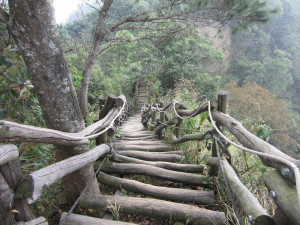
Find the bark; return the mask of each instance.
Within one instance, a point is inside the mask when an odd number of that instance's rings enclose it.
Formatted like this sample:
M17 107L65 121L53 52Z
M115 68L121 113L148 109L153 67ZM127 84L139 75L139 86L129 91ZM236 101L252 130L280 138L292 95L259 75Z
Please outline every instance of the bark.
M272 225L274 224L273 220L263 207L261 205L256 197L245 187L229 164L226 159L221 159L220 162L223 166L225 174L226 177L229 185L235 197L238 201L240 206L248 216L252 216L255 222L254 224Z
M13 197L14 199L13 191L12 191L4 178L0 172L0 174L0 217L0 223L1 225L4 224L10 225L15 223L14 215L13 214L10 210L12 209L13 203Z
M67 225L81 225L85 224L92 225L135 225L132 223L122 222L96 218L81 215L73 214L71 213L67 218L64 224ZM67 215L68 214L64 212L61 217L61 220L59 221L63 221L65 217L66 218Z
M176 171L178 171L190 173L203 173L203 169L204 169L203 165L187 164L181 164L166 162L158 161L154 162L137 159L125 156L120 155L118 154L114 154L114 155L112 158L114 161L122 163L132 163L141 164L150 165L166 169Z
M104 24L106 17L108 11L113 1L114 0L105 0L101 9L98 14L98 18L94 33L94 38L92 46L89 52L88 58L87 58L83 72L83 78L81 81L81 86L79 91L80 107L83 114L85 116L88 110L88 86L93 66L94 66L95 61L98 54L98 49L104 38L107 32L106 32L104 28Z
M159 161L176 162L180 162L181 158L181 154L164 154L155 152L149 152L131 151L117 151L118 154L144 160L151 161Z
M207 135L211 135L212 134L212 130L211 132L210 130L202 134L196 134L186 135L173 141L172 140L172 144L178 144L183 143L189 141L200 141L205 140L205 139Z
M49 128L66 132L78 132L84 128L84 122L68 68L60 41L54 15L54 11L51 0L38 1L32 0L25 1L11 0L9 3L11 19L9 25L9 29L20 50L32 80L46 123ZM69 202L73 202L83 189L93 173L92 165L85 167L73 174L66 176L63 181L65 188L66 196ZM74 147L69 147L57 146L57 159L61 160L90 150L88 146ZM95 179L89 191L99 194L99 188Z
M173 171L153 166L140 164L124 163L113 163L107 162L109 163L104 163L101 169L101 171L105 172L106 173L115 173L124 175L127 174L134 174L147 175L158 178L164 179L175 182L180 182L186 184L192 184L201 186L205 187L209 187L208 180L206 176L195 174L181 172Z
M19 152L16 146L11 144L7 144L9 145L0 145L0 165L2 165L10 161L12 161L18 159L19 155Z
M116 144L116 150L120 150L118 151L125 150L133 150L142 151L157 152L172 151L174 150L173 146L169 145L128 145Z
M246 129L243 126L240 122L231 117L220 112L213 112L212 115L213 118L216 122L225 127L236 137L238 141L246 147L254 150L260 152L265 153L279 157L280 157L293 163L300 168L300 160L297 160L287 155L270 144L259 138L255 135L250 132ZM279 169L280 170L287 166L281 164L283 163L278 163L274 160L263 157L260 157L264 165ZM292 175L290 178L294 177L293 172ZM291 182L294 182L293 178Z
M38 218L37 218L27 222L22 222L24 221L16 223L15 225L48 225L48 223L44 217L40 217Z
M300 216L299 212L300 204L298 201L297 192L296 188L286 180L276 171L273 171L269 173L264 177L264 181L269 191L274 191L276 194L275 202L277 206L280 210L283 213L287 216L289 220L291 220L293 224L298 225L300 224Z
M107 145L101 145L96 147L90 151L79 155L74 156L59 162L53 164L42 169L36 171L26 176L20 183L15 193L15 197L20 198L27 198L28 203L30 204L34 202L39 198L43 191L43 190L64 177L69 174L87 165L92 163L96 160L103 155L108 153L110 151L110 147Z
M148 184L146 184L136 181L128 179L120 178L108 175L104 173L100 172L98 176L98 181L105 185L108 185L115 188L119 188L124 189L130 192L138 193L159 199L163 199L167 200L174 201L188 202L202 205L205 204L215 204L214 192L210 191L206 191L190 190L180 188L176 188L160 187Z
M16 160L15 160L0 166L0 171L5 180L9 186L9 187L13 192L16 190L17 186L22 178L21 165L19 159L18 159ZM16 221L26 221L34 219L34 217L26 200L26 199L15 198L14 200L13 209L17 209L20 213L14 214Z
M144 215L154 217L169 219L186 222L188 219L192 224L211 225L225 225L226 223L225 214L222 212L218 212L209 210L195 206L188 205L179 203L174 203L166 201L153 199L148 199L132 197L115 196L86 194L80 202L80 206L84 208L103 209L110 207L114 207L118 209L122 213L127 213L139 215Z

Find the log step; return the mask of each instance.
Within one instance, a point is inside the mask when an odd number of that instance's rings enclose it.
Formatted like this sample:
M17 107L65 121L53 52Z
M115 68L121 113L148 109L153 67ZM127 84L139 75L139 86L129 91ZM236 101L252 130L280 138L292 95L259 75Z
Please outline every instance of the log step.
M156 152L149 152L131 151L117 151L118 154L144 160L151 161L157 161L176 162L180 162L182 157L180 156L182 155L174 154L162 154L165 152L160 153Z
M132 158L130 157L117 154L116 153L113 157L113 159L115 162L126 163L132 163L149 165L175 171L179 171L189 173L203 173L204 166L203 165L187 164L181 164L168 162L158 161L148 161Z
M175 203L167 201L146 198L126 197L120 196L98 195L88 193L80 200L80 207L87 209L97 209L104 210L107 208L112 208L116 209L121 213L127 213L139 215L145 215L145 216L162 218L185 222L188 220L192 223L195 223L203 225L225 225L226 221L225 214L222 212L213 211L198 207L180 203Z
M115 163L107 162L102 165L101 171L112 174L113 173L122 174L120 175L131 174L148 175L154 177L163 179L179 183L197 185L205 187L209 187L209 177L208 177L201 175L190 173L181 172L169 170L157 167L150 165L139 164L125 163ZM96 169L99 166L98 161L95 166Z
M64 225L81 225L85 224L94 225L133 225L133 223L122 222L109 220L96 218L92 217L75 214L73 214L71 213L67 218L65 221ZM60 222L61 222L66 218L67 214L67 213L64 212L61 217Z
M128 179L120 178L113 176L100 172L98 176L98 181L105 185L107 185L116 188L120 188L130 192L133 192L160 199L168 200L178 202L185 202L197 204L202 205L206 205L215 204L215 199L213 191L204 191L192 190L177 188L160 187L148 184L146 184L136 181Z
M124 145L116 143L116 150L133 150L142 151L157 152L172 151L174 150L173 146L167 145Z

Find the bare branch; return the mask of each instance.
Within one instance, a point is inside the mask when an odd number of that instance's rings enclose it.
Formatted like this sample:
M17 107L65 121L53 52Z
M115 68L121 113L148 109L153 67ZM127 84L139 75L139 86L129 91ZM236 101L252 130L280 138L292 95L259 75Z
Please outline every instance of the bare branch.
M9 15L6 11L1 8L0 9L0 22L7 23L9 22Z

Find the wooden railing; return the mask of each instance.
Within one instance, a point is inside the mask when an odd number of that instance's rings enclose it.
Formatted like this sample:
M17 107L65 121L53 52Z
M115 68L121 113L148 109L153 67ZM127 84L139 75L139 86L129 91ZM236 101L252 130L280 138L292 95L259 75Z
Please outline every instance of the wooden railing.
M69 174L85 166L94 162L101 157L108 154L114 150L108 144L107 136L113 136L115 127L122 125L128 113L134 108L136 100L136 94L128 103L124 95L117 96L110 94L100 105L100 111L99 116L94 123L78 133L68 133L50 129L18 124L13 122L2 120L0 122L0 142L28 142L43 143L65 145L83 145L91 143L87 138L97 137L98 146L85 153L74 156L51 165L31 173L22 178L21 164L19 158L19 150L15 145L9 144L0 144L0 225L7 225L14 224L18 221L30 221L30 225L39 224L48 224L45 218L42 217L35 219L30 209L29 205L36 201L47 188ZM136 85L136 93L137 91L138 85Z
M227 114L228 96L228 92L219 92L217 100L213 100L209 102L205 102L198 107L194 109L189 110L187 106L175 100L163 107L163 103L154 103L145 105L142 109L142 122L144 126L154 130L155 134L159 139L163 138L163 131L167 128L172 128L171 142L175 145L189 141L203 141L209 138L212 138L212 156L205 160L210 167L209 175L216 176L219 168L222 172L234 196L238 201L240 206L248 217L250 222L256 224L291 224L300 224L300 214L299 193L294 185L299 189L299 179L295 179L295 176L299 176L300 161L289 156L245 129L241 123ZM264 178L264 182L277 206L277 210L275 216L271 216L261 205L257 199L242 183L231 166L229 160L219 157L225 155L230 159L230 154L227 148L229 145L228 138L220 136L225 127L240 142L245 150L250 150L259 156L263 164L277 169L267 174ZM192 134L181 136L181 129L183 120L200 114L211 110L211 119L216 122L216 127L203 133ZM297 174L293 174L295 170ZM282 222L284 217L284 223Z

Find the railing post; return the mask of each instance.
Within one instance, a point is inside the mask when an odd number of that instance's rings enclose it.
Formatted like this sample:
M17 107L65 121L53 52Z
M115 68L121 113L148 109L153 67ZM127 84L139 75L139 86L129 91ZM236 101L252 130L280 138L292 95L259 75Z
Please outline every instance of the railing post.
M221 91L219 92L218 93L218 106L217 110L225 114L227 114L228 102L228 92L226 91ZM211 167L209 171L209 175L212 176L216 176L218 171L218 167L212 166ZM215 141L213 138L212 149L212 157L217 157L217 150ZM218 123L217 125L220 131L222 131L222 128L218 126L220 125Z
M17 186L22 178L21 164L19 159L16 159L0 166L0 172L2 176L2 179L4 179L11 190L16 190ZM12 209L15 209L20 212L20 213L13 215L12 214L10 210L8 215L6 210L6 217L7 215L6 221L7 223L4 221L4 225L5 224L10 224L8 223L13 221L13 216L15 216L17 220L22 221L28 221L34 219L34 217L30 209L30 207L25 198L15 198L14 203ZM4 208L2 209L3 205L1 205L0 214L3 213ZM1 223L1 217L0 219L0 225Z
M118 97L112 94L109 94L106 100L105 101L103 100L104 98L99 97L99 103L101 111L100 110L99 116L99 120L103 119L107 114L111 108L113 108L115 104L115 101L117 98ZM107 133L105 132L96 138L96 145L101 145L99 144L107 143Z
M157 111L152 111L151 114L151 121L152 123L156 123L156 121ZM156 105L156 103L152 103L155 105Z

